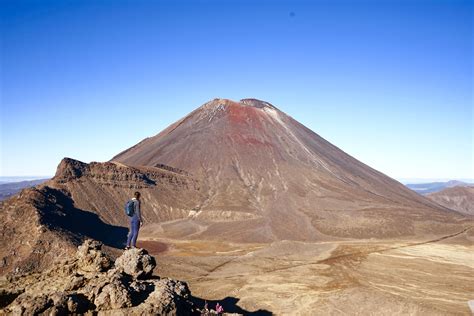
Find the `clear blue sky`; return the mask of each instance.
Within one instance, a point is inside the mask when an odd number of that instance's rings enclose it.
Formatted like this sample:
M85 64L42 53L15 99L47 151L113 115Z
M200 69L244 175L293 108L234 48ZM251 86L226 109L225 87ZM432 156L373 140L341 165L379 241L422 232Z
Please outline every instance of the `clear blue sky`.
M66 156L85 161L105 161L144 138L153 135L210 99L220 97L237 100L252 97L269 101L351 155L394 178L473 178L473 1L257 1L85 1L47 1L1 1L1 149L0 176L52 175L61 159Z

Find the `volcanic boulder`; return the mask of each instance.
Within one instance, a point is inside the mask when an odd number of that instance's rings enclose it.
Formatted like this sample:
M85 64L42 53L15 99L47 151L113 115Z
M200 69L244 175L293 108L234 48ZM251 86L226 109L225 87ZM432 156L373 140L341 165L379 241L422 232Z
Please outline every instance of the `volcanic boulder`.
M118 258L115 263L116 267L123 270L123 272L133 277L138 279L151 277L153 271L156 266L156 262L154 257L150 256L146 250L137 248L131 248L133 249L126 250L123 255Z
M143 251L126 251L123 256L116 260L120 263L114 266L112 261L101 251L101 243L87 239L79 248L75 258L57 262L47 271L19 276L10 276L0 287L0 313L10 313L18 315L83 313L100 311L106 314L140 315L147 314L174 315L185 315L191 313L192 305L189 301L190 293L186 283L169 279L152 278L151 274L155 265L154 259ZM133 262L132 266L124 265L125 259ZM147 270L141 272L140 265L144 266Z
M344 152L269 103L254 99L245 99L238 102L225 99L215 99L205 104L153 137L147 138L105 163L84 163L67 157L61 161L54 178L36 188L23 190L20 194L0 203L0 274L15 272L41 271L50 266L54 259L69 256L84 239L89 238L101 241L107 250L111 248L122 249L125 245L129 220L122 207L137 189L142 193L144 225L140 233L141 238L163 238L187 240L217 240L227 242L269 243L284 240L307 241L337 240L343 238L412 238L422 239L427 236L442 236L459 231L472 224L472 219L450 210L408 189L404 185L373 169Z

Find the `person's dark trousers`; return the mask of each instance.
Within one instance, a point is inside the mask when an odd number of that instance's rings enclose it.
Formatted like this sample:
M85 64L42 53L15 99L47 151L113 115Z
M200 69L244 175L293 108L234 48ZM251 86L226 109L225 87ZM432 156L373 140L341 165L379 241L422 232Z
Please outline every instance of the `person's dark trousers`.
M138 236L140 225L140 224L139 220L135 220L133 217L130 222L130 230L127 241L127 247L133 246L131 247L136 247L136 241Z

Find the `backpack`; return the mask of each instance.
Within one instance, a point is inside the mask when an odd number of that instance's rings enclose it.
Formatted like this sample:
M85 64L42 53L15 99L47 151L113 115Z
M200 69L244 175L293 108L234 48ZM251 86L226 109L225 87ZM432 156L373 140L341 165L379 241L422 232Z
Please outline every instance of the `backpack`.
M134 214L135 208L134 201L132 200L130 200L126 203L125 208L125 212L127 216L132 217Z

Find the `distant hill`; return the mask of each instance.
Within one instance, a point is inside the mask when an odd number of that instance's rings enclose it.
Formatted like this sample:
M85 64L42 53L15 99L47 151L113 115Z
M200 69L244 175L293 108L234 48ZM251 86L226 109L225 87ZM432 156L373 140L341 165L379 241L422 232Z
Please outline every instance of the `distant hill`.
M52 265L52 259L74 251L85 237L100 240L108 247L123 248L129 221L122 207L136 189L144 196L143 210L145 226L142 234L180 240L205 240L258 244L289 240L309 242L352 238L356 239L437 236L443 236L461 231L470 219L459 213L450 211L429 199L414 192L400 183L350 156L286 114L267 102L254 99L244 99L236 102L228 99L214 99L203 105L154 136L147 138L104 163L85 163L68 158L62 160L53 179L33 189L27 189L15 198L6 199L0 206L0 258L3 262L0 273L36 271Z
M448 208L455 210L464 214L474 215L474 186L455 186L457 187L448 188L438 192L429 194L426 196L431 199L437 203Z
M441 191L447 188L460 187L465 187L474 186L474 184L472 183L468 183L456 180L450 180L452 181L442 182L419 183L413 184L406 184L407 187L416 192L420 194L424 195Z
M50 179L39 179L37 180L26 181L14 182L0 183L0 201L7 199L9 197L14 195L23 189L26 188L32 187L45 182Z
M9 183L19 182L28 181L38 180L45 179L49 179L53 177L52 175L44 175L42 176L0 176L0 184Z

